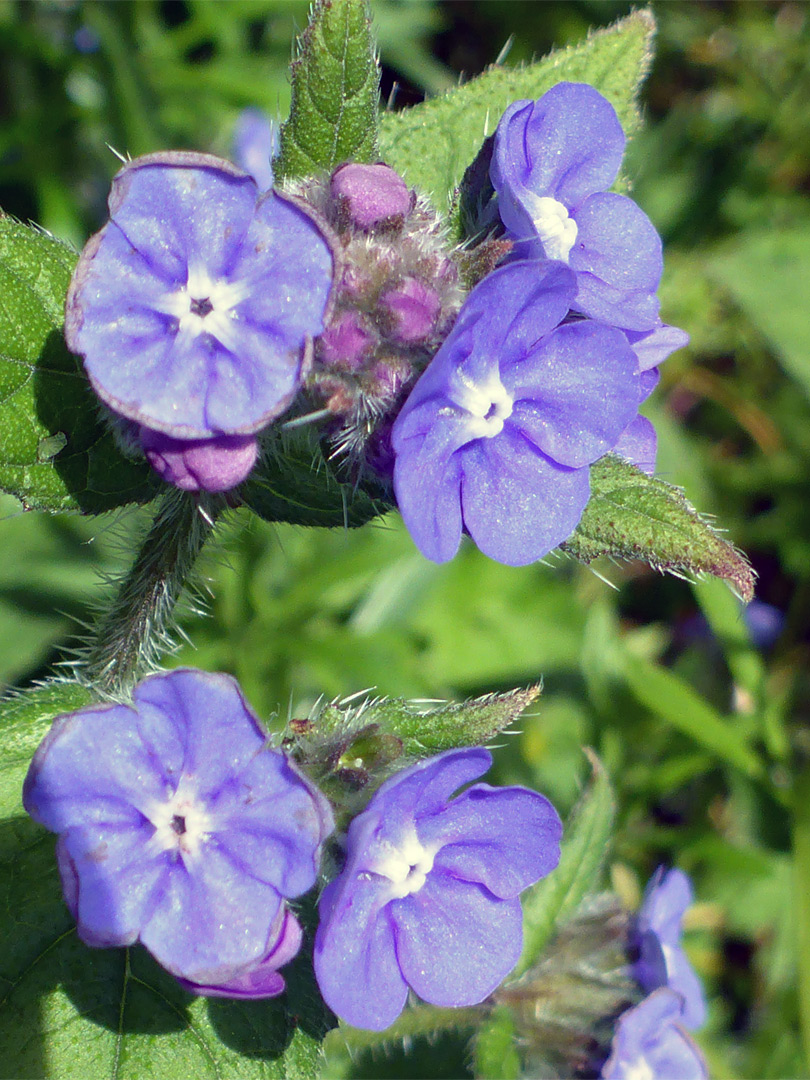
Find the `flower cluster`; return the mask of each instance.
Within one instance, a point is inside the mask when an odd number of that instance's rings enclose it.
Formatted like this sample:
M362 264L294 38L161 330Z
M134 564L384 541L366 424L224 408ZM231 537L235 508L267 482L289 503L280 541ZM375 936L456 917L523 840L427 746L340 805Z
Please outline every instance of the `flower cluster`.
M34 756L23 790L27 813L58 835L56 853L65 899L85 944L101 947L141 943L188 990L199 995L251 998L278 996L286 985L279 970L298 953L302 930L289 903L316 885L323 843L335 828L330 804L289 756L273 748L231 677L182 669L148 678L135 689L132 704L100 704L58 718ZM356 1025L380 1030L392 1023L404 1006L409 986L427 1001L449 1006L479 1002L492 992L517 962L522 942L520 892L555 868L559 859L560 821L550 802L533 790L475 784L453 799L455 790L484 774L492 760L486 749L453 750L400 771L384 783L349 828L344 871L322 892L315 969L325 999L337 1014Z
M650 221L629 198L608 191L618 172L626 140L612 105L590 86L561 82L536 102L516 101L505 111L495 135L490 175L503 228L514 246L508 264L485 277L467 297L455 325L405 403L393 428L394 484L398 506L417 545L426 556L440 563L453 557L465 531L485 554L504 563L521 565L541 558L572 534L589 498L589 466L607 452L619 453L650 473L655 467L655 432L637 409L656 384L658 363L688 340L681 330L660 323L656 294L662 270L661 243Z

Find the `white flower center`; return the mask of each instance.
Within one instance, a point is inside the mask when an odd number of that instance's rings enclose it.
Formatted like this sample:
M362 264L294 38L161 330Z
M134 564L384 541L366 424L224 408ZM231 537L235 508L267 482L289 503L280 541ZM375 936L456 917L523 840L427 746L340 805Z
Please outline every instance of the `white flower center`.
M578 233L577 223L569 216L567 208L561 203L550 197L533 196L529 207L538 236L542 243L546 256L550 259L559 260L567 263L570 251L576 240Z
M213 281L205 269L198 265L190 265L186 285L160 298L154 307L162 313L173 316L177 321L178 336L182 338L185 345L204 332L211 334L226 348L231 348L234 342L233 323L235 316L233 309L250 293L250 284L243 282Z
M501 382L496 370L491 373L486 383L476 386L461 373L457 371L447 394L453 402L468 414L467 425L471 439L494 437L502 431L505 420L511 416L513 409L513 400Z
M437 848L430 849L423 847L414 831L399 847L389 844L385 846L377 860L369 868L372 872L388 878L391 883L390 894L391 899L399 899L419 891L425 883L428 874L432 868Z
M212 823L206 809L197 802L188 792L184 792L182 783L173 796L164 803L156 803L148 809L147 816L156 830L150 842L159 851L175 850L187 856L196 856L203 841L207 839L211 831Z
M624 1080L655 1080L655 1074L647 1059L641 1053L637 1058L626 1066L623 1073Z

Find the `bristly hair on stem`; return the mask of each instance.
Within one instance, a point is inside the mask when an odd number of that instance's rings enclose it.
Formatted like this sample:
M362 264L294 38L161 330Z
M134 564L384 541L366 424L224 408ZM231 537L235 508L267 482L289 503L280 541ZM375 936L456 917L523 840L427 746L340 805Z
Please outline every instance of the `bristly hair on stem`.
M156 668L160 656L174 647L171 631L174 609L197 559L226 504L221 497L171 490L164 498L129 570L121 579L113 600L98 619L89 642L76 666L77 678L102 697L127 698L134 683L144 674Z

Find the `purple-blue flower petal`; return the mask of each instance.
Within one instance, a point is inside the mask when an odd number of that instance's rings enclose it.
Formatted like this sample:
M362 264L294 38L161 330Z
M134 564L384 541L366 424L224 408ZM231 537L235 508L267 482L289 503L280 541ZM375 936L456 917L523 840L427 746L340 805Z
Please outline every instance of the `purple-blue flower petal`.
M657 449L657 436L653 425L646 417L637 416L625 430L613 448L612 452L625 458L649 475L654 475Z
M153 831L148 822L142 820L139 826L106 824L71 829L61 837L61 860L68 857L77 883L75 905L80 937L86 944L103 947L129 945L135 941L169 868L168 860L158 852L144 858Z
M257 997L278 993L283 985L271 972L293 955L301 935L285 915L284 900L301 894L315 882L321 844L333 826L329 804L281 753L269 748L263 732L231 677L180 669L151 677L135 689L132 706L119 705L84 709L57 719L35 755L25 783L24 804L34 818L58 833L57 858L67 904L83 941L98 946L129 944L139 939L173 975L199 985L196 991Z
M659 322L651 331L625 331L626 335L636 355L640 372L646 372L659 366L674 352L688 345L690 339L686 332L676 327Z
M339 878L324 890L321 905L321 917L315 940L314 967L319 987L327 1005L349 1024L371 1030L383 1030L392 1024L404 1007L409 992L397 958L394 933L389 912L384 909L385 899L376 882L367 875L365 880L350 880L345 888ZM328 919L324 917L324 910L329 912Z
M519 899L498 900L482 885L461 880L436 867L419 892L391 903L390 916L396 932L397 956L405 980L421 998L439 1006L458 1007L478 1003L495 990L519 959L522 945L522 909Z
M500 366L503 383L515 400L513 414L508 423L520 429L536 447L558 464L578 468L593 462L610 450L637 413L639 391L635 357L624 335L618 330L588 320L561 326L518 361Z
M424 760L384 782L374 796L373 809L382 822L382 831L385 836L387 818L400 831L404 822L414 818L441 812L458 788L478 778L490 768L492 761L491 753L484 748L465 747L451 750Z
M576 212L577 239L570 253L569 264L577 274L578 291L573 306L587 315L615 326L638 331L653 329L658 323L659 302L655 293L660 281L663 265L661 240L649 219L633 201L624 196L608 192L592 195Z
M491 558L508 565L524 565L539 560L571 535L580 519L589 498L589 473L587 469L569 469L552 461L532 445L521 433L517 424L507 423L499 436L489 440L478 440L463 450L462 508L465 526L480 550Z
M442 845L435 858L434 866L464 881L482 883L495 897L512 900L531 884L552 871L559 861L562 828L559 816L549 801L537 792L515 787L498 789L486 784L476 784L453 800L438 814L420 817L417 831L420 841L427 846L441 841Z
M683 915L693 900L693 891L688 876L679 869L665 870L662 866L655 873L648 884L637 919L637 929L641 956L635 971L636 978L645 990L652 991L662 984L655 980L655 965L649 959L654 948L650 939L655 938L660 946L665 962L666 986L680 994L683 1004L682 1023L693 1031L702 1026L706 1018L706 1006L702 986L681 946L681 927Z
M680 1002L677 994L664 988L655 991L634 1008L628 1010L619 1018L611 1049L611 1054L601 1071L602 1080L636 1080L640 1077L647 1077L653 1080L705 1080L708 1076L706 1064L698 1048L680 1026Z
M279 125L270 120L262 110L255 108L244 108L238 116L233 135L233 157L237 165L252 177L261 191L269 189L273 182L272 160L277 155L280 133Z
M255 879L221 850L215 837L204 843L199 857L179 860L172 873L166 875L160 895L140 931L140 940L162 965L171 973L198 983L212 984L225 982L251 961L260 959L266 951L269 925L277 918L282 898L273 887Z
M615 179L624 153L625 137L615 111L608 101L588 84L562 82L553 87L538 101L516 101L504 112L496 133L491 176L499 200L501 215L508 229L521 238L526 238L526 220L531 221L533 197L549 197L563 203L569 210L575 208L590 194L608 189Z

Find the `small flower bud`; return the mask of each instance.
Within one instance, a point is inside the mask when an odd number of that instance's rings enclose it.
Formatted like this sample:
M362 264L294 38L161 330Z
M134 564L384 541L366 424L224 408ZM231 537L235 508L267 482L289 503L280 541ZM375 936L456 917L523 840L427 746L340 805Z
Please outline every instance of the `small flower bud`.
M331 193L337 204L338 224L349 225L366 232L399 230L413 206L413 198L403 179L387 165L349 163L338 168L331 178Z
M339 313L318 340L317 357L323 363L351 370L358 369L379 343L377 335L366 319L357 311L344 311Z
M441 300L435 291L415 278L407 278L399 285L385 292L380 299L380 307L391 322L391 337L399 343L411 345L427 341L435 329L441 309Z
M184 491L222 492L233 488L247 477L256 462L258 451L258 440L252 435L220 436L205 440L196 439L180 440L145 427L140 428L140 440L143 451L152 468L167 482Z

